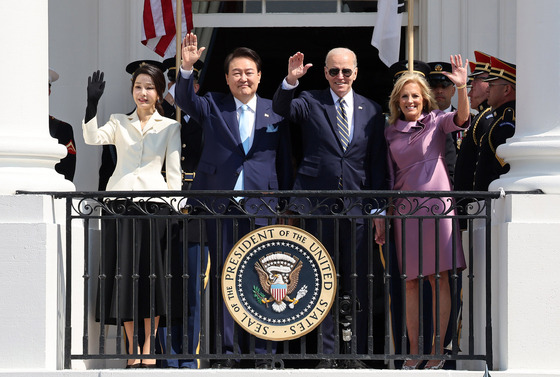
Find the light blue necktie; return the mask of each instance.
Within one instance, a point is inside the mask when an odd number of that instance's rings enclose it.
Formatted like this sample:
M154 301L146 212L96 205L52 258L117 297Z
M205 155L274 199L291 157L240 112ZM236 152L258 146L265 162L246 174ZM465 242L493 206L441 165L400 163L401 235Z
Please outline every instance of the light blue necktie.
M240 137L245 153L249 152L250 146L250 133L251 125L250 118L247 113L249 109L248 105L244 104L240 107L241 109L239 119L239 131Z
M246 155L250 148L250 127L252 127L248 113L249 109L248 105L244 104L240 107L239 125L239 129L240 139L243 145L244 150ZM244 172L242 168L239 175L233 190L244 190ZM235 200L239 201L242 197L236 197Z

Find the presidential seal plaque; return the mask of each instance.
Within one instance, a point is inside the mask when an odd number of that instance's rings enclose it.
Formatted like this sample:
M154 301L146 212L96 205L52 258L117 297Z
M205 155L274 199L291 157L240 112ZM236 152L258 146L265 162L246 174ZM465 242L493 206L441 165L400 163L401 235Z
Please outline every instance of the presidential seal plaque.
M336 274L334 265L327 251L313 235L299 228L286 225L273 225L256 229L239 240L230 252L225 260L221 279L223 299L228 310L236 322L249 333L262 339L275 341L290 340L303 336L317 327L329 312L336 295Z

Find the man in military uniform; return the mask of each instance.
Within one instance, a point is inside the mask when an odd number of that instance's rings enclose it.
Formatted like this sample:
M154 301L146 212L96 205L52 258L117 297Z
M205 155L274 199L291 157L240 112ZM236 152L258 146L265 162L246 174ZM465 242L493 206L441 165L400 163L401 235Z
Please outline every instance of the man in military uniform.
M443 72L452 73L451 63L442 62L429 62L430 70L428 77L428 81L434 97L440 110L446 113L457 110L451 105L451 101L455 93L455 87L453 83ZM447 134L446 140L446 151L445 158L451 183L454 184L456 158L463 135L463 131L457 131Z
M466 131L460 146L455 167L456 174L454 189L458 191L472 191L474 188L474 176L480 148L480 142L492 123L493 117L492 111L488 103L488 82L483 81L487 79L490 72L490 68L491 56L479 51L474 51L476 62L470 62L471 75L469 75L471 88L468 94L471 101L471 108L475 109L479 112L472 117L470 128ZM467 228L462 226L463 229Z
M208 279L209 259L205 225L203 220L190 217L189 222L181 221L173 225L172 236L172 304L173 317L167 324L171 331L171 345L170 354L183 354L182 342L184 337L183 319L183 307L187 307L188 315L188 326L187 330L188 340L186 353L197 354L200 347L201 303ZM190 190L200 158L204 141L204 135L202 126L187 114L181 114L181 161L183 182L182 190ZM166 117L176 119L176 111L174 93L177 71L175 64L175 56L163 61L163 69L167 71L168 82L168 92L162 104ZM189 368L194 369L200 366L197 360L168 359L162 361L162 366L176 368ZM185 250L188 261L188 305L183 305L183 271ZM195 93L200 89L199 80L203 64L200 60L193 66L194 86ZM166 330L160 332L162 336L162 349L166 349ZM207 277L201 282L201 273ZM187 240L185 248L185 236Z
M67 155L55 165L55 170L64 176L66 180L73 181L75 173L76 161L76 149L72 126L67 123L57 119L49 114L49 130L51 137L56 138L59 144L64 145L67 149ZM49 96L51 93L51 87L52 83L59 79L59 75L53 70L49 68Z
M516 66L497 58L491 57L491 69L487 79L485 80L488 84L487 92L488 96L488 103L491 107L493 112L493 121L488 130L481 141L480 152L478 161L475 172L474 190L479 191L487 191L490 183L509 171L509 166L496 152L497 147L514 135L515 129L516 74Z

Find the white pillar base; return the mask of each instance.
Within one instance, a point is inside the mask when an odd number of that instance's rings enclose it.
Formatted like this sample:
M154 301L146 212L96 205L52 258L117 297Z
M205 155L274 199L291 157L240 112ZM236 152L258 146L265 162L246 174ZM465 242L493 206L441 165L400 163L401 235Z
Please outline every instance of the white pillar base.
M491 183L489 187L490 191L503 188L507 191L530 191L539 189L548 194L560 194L560 154L557 153L560 149L560 136L536 137L526 137L516 138L515 136L505 144L498 147L498 152L510 165L510 171L506 174Z
M75 187L73 183L67 180L54 170L54 165L66 156L67 151L65 147L49 136L46 135L42 137L28 138L18 136L11 136L0 142L0 194L13 195L17 190L32 191L74 191Z
M1 368L56 370L62 343L63 329L58 328L59 318L64 313L59 306L58 292L62 291L61 282L64 282L64 276L58 268L58 257L62 251L60 235L65 233L55 220L56 214L64 214L59 202L54 202L50 196L0 196L0 238L2 242L0 249L0 271L2 271L2 305L0 305L0 333L2 337L0 344L0 353L2 357Z
M560 195L509 195L504 198L493 201L494 215L493 219L492 262L492 294L494 341L494 368L500 370L532 371L539 370L544 374L558 370L558 339L560 339L560 291L558 287L558 269L560 265L560 254L557 249L560 242Z

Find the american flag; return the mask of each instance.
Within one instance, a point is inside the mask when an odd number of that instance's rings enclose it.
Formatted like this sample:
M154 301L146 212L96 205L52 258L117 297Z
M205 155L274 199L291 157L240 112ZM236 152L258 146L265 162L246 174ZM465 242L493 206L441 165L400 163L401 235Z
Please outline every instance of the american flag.
M142 37L141 42L148 47L164 58L175 57L176 49L175 37L176 35L176 0L145 0L144 4L142 28ZM192 0L181 0L182 6L182 23L181 30L182 36L193 29L192 8Z

